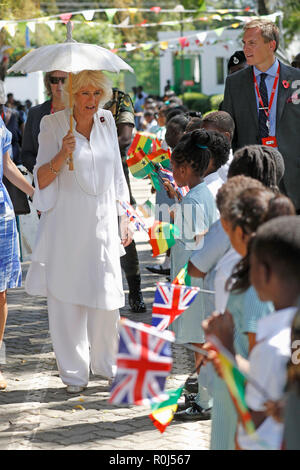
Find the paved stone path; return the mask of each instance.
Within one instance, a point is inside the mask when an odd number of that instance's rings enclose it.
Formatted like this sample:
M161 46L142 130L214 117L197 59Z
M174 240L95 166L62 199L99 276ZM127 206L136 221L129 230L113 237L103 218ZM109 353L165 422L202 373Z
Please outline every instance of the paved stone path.
M2 369L9 384L5 391L0 392L0 450L7 450L109 450L113 452L125 450L200 450L209 448L210 430L211 421L184 423L173 421L162 435L154 426L148 416L150 407L142 406L117 406L108 404L109 392L107 381L97 377L92 377L86 390L78 396L68 395L58 375L55 359L48 330L47 308L45 298L27 296L23 288L10 290L8 294L9 314L5 333L6 363ZM121 311L121 315L135 321L151 323L151 310L156 283L159 278L146 270L145 265L158 262L152 259L146 234L137 233L135 237L138 249L142 276L142 286L148 312L141 314L132 314L126 306ZM167 388L177 388L183 383L193 367L192 353L178 346L173 346L173 369L167 381ZM133 191L138 203L143 202L151 196L149 182L134 180ZM24 280L29 265L27 261L22 264ZM127 289L126 280L123 287Z

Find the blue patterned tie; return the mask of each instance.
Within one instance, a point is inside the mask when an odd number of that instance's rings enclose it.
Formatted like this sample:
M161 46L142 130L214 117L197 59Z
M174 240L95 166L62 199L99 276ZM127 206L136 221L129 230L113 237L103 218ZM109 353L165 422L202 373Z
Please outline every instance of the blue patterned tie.
M266 112L268 112L268 109L265 110L261 109L259 111L259 134L261 139L269 136L269 130L267 126L267 119ZM265 83L265 79L267 75L266 73L261 73L260 76L260 82L259 91L265 108L269 107L268 106L268 97L267 88ZM259 103L259 107L262 107L261 103Z

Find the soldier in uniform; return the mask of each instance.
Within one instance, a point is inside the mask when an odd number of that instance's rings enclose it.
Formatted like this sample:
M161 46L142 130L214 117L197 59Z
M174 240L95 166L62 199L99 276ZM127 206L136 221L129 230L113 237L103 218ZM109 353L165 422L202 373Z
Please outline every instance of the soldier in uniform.
M132 139L132 132L135 125L134 120L134 110L132 101L129 95L113 87L113 97L103 108L108 109L113 113L117 129L119 145L125 177L127 182L130 194L130 204L135 206L136 202L132 194L129 177L129 170L126 162L127 152ZM139 262L135 243L133 239L131 244L125 248L126 254L121 259L121 266L124 271L128 285L129 291L129 303L132 313L145 312L146 308L141 291L141 278L139 266Z

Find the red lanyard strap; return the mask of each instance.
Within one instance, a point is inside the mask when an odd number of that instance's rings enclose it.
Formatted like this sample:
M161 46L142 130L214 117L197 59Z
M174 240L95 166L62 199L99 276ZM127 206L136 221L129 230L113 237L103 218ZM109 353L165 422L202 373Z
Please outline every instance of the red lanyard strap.
M253 69L254 82L255 86L255 87L259 102L264 110L265 113L268 118L269 116L273 102L277 86L278 80L279 80L280 64L278 64L278 67L274 81L271 93L270 98L268 109L267 111L263 102L260 94L258 85L257 80L255 74Z

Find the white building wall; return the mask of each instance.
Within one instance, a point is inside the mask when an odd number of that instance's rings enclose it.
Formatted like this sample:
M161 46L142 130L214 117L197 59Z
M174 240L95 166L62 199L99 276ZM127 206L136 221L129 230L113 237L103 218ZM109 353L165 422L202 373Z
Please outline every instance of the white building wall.
M200 71L201 79L202 93L209 95L223 93L224 89L224 84L217 84L217 69L216 60L218 56L228 60L234 52L242 48L239 37L242 30L224 30L219 37L212 31L186 31L182 34L189 40L190 45L184 49L184 55L201 55L201 66ZM174 83L173 56L174 52L180 50L178 42L173 40L180 37L180 31L174 32L162 32L158 33L158 37L159 41L169 41L170 48L161 53L160 62L160 93L163 94L167 79L170 79L172 84ZM197 35L206 33L206 37L203 45L201 47L195 42ZM225 67L224 81L226 78L227 71ZM216 40L222 41L215 44L211 44Z
M45 101L45 89L43 79L43 72L33 72L25 76L15 77L11 77L7 75L4 82L6 95L8 93L13 93L15 99L19 101L23 102L27 99L31 99L33 106L41 103Z
M163 96L164 92L164 88L167 84L167 80L170 80L171 85L175 84L174 83L173 68L173 56L172 51L168 49L164 52L163 56L164 60L160 60L160 95Z

